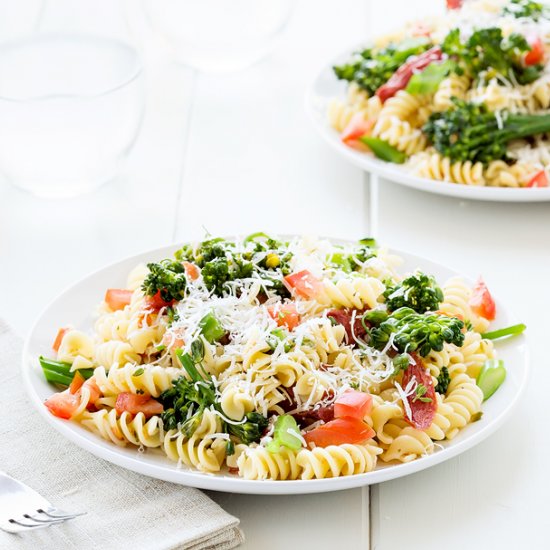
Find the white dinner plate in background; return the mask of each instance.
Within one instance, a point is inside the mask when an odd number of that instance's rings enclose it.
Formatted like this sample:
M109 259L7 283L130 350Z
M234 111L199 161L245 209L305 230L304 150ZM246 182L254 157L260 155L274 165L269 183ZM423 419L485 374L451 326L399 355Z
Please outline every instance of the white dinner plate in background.
M394 182L416 189L444 195L466 199L493 201L518 202L535 202L550 201L550 187L544 188L510 188L466 185L434 180L413 175L400 165L379 160L370 154L357 151L343 144L337 131L329 125L327 115L328 103L335 98L346 99L347 82L337 80L331 67L347 62L355 51L360 51L360 46L339 56L323 69L315 79L306 95L306 109L317 130L333 149L349 161L368 172L374 173Z
M177 247L169 246L125 259L93 273L59 295L40 315L25 343L23 355L22 373L27 392L33 405L45 420L67 439L95 455L120 466L148 476L198 488L238 493L263 494L298 494L328 492L367 485L401 477L428 468L453 457L473 447L494 432L510 414L524 388L528 371L526 339L523 335L495 344L500 358L504 359L507 370L507 378L501 387L483 406L483 415L480 420L464 428L453 440L437 445L433 454L405 464L379 464L374 471L353 476L316 480L272 481L245 480L227 473L205 474L178 465L162 454L151 449L141 452L134 446L119 447L87 430L77 423L60 419L51 414L42 403L56 390L44 378L38 360L39 355L50 356L52 342L59 327L69 324L84 330L91 330L93 325L93 312L108 288L124 288L128 274L135 265L170 257ZM434 275L440 283L458 273L426 259L397 251L392 251L405 259L400 271L407 272L417 268ZM518 322L497 299L498 314L493 326L498 328Z

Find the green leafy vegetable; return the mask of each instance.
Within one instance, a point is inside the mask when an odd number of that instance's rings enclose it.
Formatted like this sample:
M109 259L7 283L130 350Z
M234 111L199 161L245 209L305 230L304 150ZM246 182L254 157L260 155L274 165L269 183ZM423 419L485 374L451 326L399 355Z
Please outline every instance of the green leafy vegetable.
M398 351L408 353L418 351L422 357L428 355L432 350L441 351L445 342L461 346L464 341L464 335L462 331L464 324L460 319L434 313L419 314L410 308L403 307L390 314L386 320L370 330L370 344L377 349L383 350L393 336L393 345ZM374 324L378 315L372 315L377 310L371 310L364 313L364 318Z
M274 453L279 452L281 446L287 447L288 449L295 450L299 450L302 446L302 440L298 436L300 433L300 429L294 418L289 415L280 415L275 422L273 437L272 441L267 445L266 449L270 452Z
M401 164L405 162L407 158L406 154L400 151L391 145L386 141L382 139L369 136L363 136L358 139L370 148L376 157L387 162Z
M543 67L539 65L525 66L522 62L522 55L531 49L524 35L513 33L504 38L501 28L495 27L478 29L464 42L462 42L459 29L454 29L448 33L442 44L442 51L456 59L457 64L454 70L459 73L465 72L475 77L482 77L487 80L499 74L512 81L523 85L531 83L541 75Z
M511 15L517 18L525 17L537 21L542 17L548 18L549 15L547 6L540 2L536 2L531 0L511 0L503 9L503 14L507 15Z
M447 60L441 63L432 63L419 73L413 74L405 90L412 95L430 94L436 92L441 82L449 75L451 71L455 70L455 62L451 60Z
M445 395L451 380L450 379L449 371L447 367L443 366L441 369L440 373L437 378L437 384L434 390L442 395Z
M502 384L506 377L506 370L504 366L504 362L502 360L490 359L486 361L477 378L477 384L483 392L484 397L484 401L490 398Z
M405 63L410 56L421 54L432 46L427 38L406 39L398 45L392 45L382 49L366 49L354 55L349 63L333 67L334 72L338 79L354 82L370 96L374 95L377 89L387 82L400 66Z
M259 441L268 425L268 421L266 417L256 412L250 412L245 416L246 422L239 424L226 424L225 426L228 433L238 438L243 443L248 444Z
M396 285L388 287L383 295L386 300L388 310L393 311L403 307L408 307L419 313L423 313L427 311L434 311L438 309L440 304L444 298L443 293L433 277L420 272L415 272Z
M518 335L524 332L526 328L525 324L522 323L511 326L482 334L482 338L492 340L510 336Z
M516 115L508 114L499 119L482 104L470 103L453 98L455 108L439 113L432 114L423 129L433 146L443 155L454 161L465 161L489 163L493 160L506 159L508 142L515 139L532 136L550 131L550 115Z
M75 371L71 371L71 364L57 361L40 356L39 361L45 377L48 382L69 387L77 371L86 379L90 378L93 374L93 369L83 369Z
M161 298L166 302L170 302L174 300L179 301L185 296L186 282L185 269L180 262L168 259L164 259L157 263L151 263L147 264L149 272L142 285L142 289L146 295L153 296L159 292Z
M195 361L193 357L179 349L176 353L189 378L182 376L172 382L172 387L161 394L159 399L165 408L161 416L165 430L179 429L187 438L191 437L200 424L204 410L208 408L213 408L223 414L218 398L213 380ZM259 441L268 423L267 417L255 412L249 412L241 424L234 424L222 421L222 430L239 438L243 443L248 444ZM199 357L201 353L196 353Z
M408 354L403 353L395 356L392 361L394 368L394 375L396 375L403 370L407 369L410 363Z
M289 293L283 283L283 277L290 273L290 261L293 255L288 250L286 244L270 237L264 233L259 232L248 236L243 242L245 248L239 247L232 241L217 238L203 241L195 248L187 245L176 253L176 258L180 261L186 260L194 263L199 267L206 287L216 295L221 296L228 288L227 283L241 279L249 278L255 275L265 281L267 286L283 297L287 297Z

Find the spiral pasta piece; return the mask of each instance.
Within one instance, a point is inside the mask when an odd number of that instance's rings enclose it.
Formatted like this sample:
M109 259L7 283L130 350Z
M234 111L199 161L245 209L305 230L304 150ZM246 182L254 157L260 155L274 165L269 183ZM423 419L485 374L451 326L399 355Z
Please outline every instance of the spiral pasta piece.
M328 280L324 280L324 292L333 306L347 308L364 309L365 307L374 308L378 304L378 300L386 288L380 280L373 277L361 277L345 277L335 282Z
M204 472L219 472L225 459L227 439L221 432L221 419L211 411L207 409L203 411L200 424L191 437L187 438L184 434L175 429L167 432L162 443L163 448L168 457L173 460L198 469Z
M509 164L501 160L496 160L489 163L485 173L487 184L491 186L506 187L524 187L529 181L540 169L533 164L524 162L517 162L514 164Z
M239 388L232 385L225 388L222 392L220 398L220 404L224 413L228 418L239 421L248 413L254 410L254 401L252 396Z
M482 162L473 163L469 161L461 162L460 161L452 162L448 157L444 157L436 152L423 151L412 157L409 161L409 165L413 173L417 176L435 180L468 185L482 186L486 184L483 166Z
M472 296L472 290L464 281L461 277L453 277L446 282L442 288L444 295L444 300L440 305L440 311L448 315L458 317L471 323L474 331L481 333L486 332L490 324L488 320L474 313L471 308L469 303Z
M408 155L411 155L425 149L427 144L427 139L421 130L412 126L408 121L404 121L395 116L389 116L384 118L380 118L375 125L373 131L372 135L386 141L400 151Z
M257 446L255 447L248 447L245 451L241 453L237 461L239 476L249 480L263 480L267 479L276 480L294 480L299 478L302 470L297 461L297 453L285 447L281 447L278 452L272 453L266 450L265 447Z
M94 352L94 347L92 339L86 334L81 331L72 329L66 332L63 336L58 349L57 358L59 361L72 363L76 357L80 356L90 360L93 356Z
M170 367L162 367L154 365L136 365L130 363L122 366L116 365L107 371L103 366L97 367L94 372L94 377L98 386L104 395L116 395L123 392L129 392L134 394L141 393L157 397L163 392L173 387L172 382L184 374L183 370Z
M425 432L407 425L403 427L403 423L397 423L390 422L394 432L392 441L384 452L380 455L380 459L385 462L396 461L405 462L409 462L427 454L431 454L434 449L434 444L431 438Z
M163 426L162 421L159 416L153 416L147 420L143 413L139 412L134 416L125 411L119 417L115 409L109 411L102 409L95 412L84 411L82 415L80 421L86 428L100 435L101 437L114 443L118 446L124 446L128 443L138 446L141 445L152 448L161 446L163 439Z
M460 374L453 379L449 385L447 396L443 403L451 406L453 412L447 416L451 424L446 435L447 439L452 439L459 431L471 421L473 415L480 412L483 399L483 392L476 384L474 379L465 374Z
M454 106L451 98L465 99L467 91L469 88L472 80L466 75L457 75L453 73L443 80L440 84L434 96L433 101L434 110L439 112L448 110Z
M94 350L94 362L100 366L104 366L107 370L116 364L119 365L125 365L128 363L132 363L137 364L141 362L141 357L132 347L129 343L115 340L111 340L97 345Z
M369 472L376 468L377 456L383 450L375 444L372 439L365 443L360 445L347 444L322 447L317 447L313 449L303 449L299 451L295 461L302 470L301 479L321 479L359 474Z

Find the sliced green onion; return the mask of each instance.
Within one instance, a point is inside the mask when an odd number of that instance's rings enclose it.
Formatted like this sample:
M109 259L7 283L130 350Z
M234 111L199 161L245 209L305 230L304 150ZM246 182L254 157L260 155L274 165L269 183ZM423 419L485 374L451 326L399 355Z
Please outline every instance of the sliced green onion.
M492 340L510 336L518 335L524 332L526 328L526 325L522 323L482 334L482 338Z
M504 362L502 360L490 359L486 361L477 378L477 384L483 392L484 397L484 401L490 398L502 384L506 377L506 370L504 366Z
M328 263L333 266L339 267L343 271L347 273L351 273L353 271L351 262L348 256L342 253L338 252L339 253L334 253L328 257Z
M266 240L270 238L265 232L256 232L247 236L243 241L244 245L252 241L254 241L261 237L261 238L266 239Z
M280 450L280 446L284 446L292 450L299 450L302 446L302 440L296 435L293 433L300 434L300 430L294 418L289 415L280 415L275 422L273 440L266 445L267 452L275 453Z
M199 323L199 327L204 338L211 344L220 340L224 336L226 332L220 322L215 316L213 312L210 312L201 319Z
M176 354L182 365L185 370L190 377L192 381L197 382L203 380L199 373L196 367L192 357L188 353L184 353L182 349L176 350Z
M93 374L93 369L83 369L76 371L71 371L72 365L69 363L57 361L40 356L39 361L45 377L48 382L65 386L70 386L76 372L78 372L86 379L90 378Z
M369 247L376 247L376 239L371 237L366 237L359 240L359 244L365 245Z
M394 147L384 140L378 138L367 136L363 136L358 139L370 148L376 157L388 162L400 164L404 163L408 156Z

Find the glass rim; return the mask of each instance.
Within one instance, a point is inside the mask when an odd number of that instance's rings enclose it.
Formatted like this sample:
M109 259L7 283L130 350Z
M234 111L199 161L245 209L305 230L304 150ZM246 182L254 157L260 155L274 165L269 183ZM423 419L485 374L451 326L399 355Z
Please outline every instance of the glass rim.
M138 50L129 43L115 38L99 34L87 33L53 32L47 32L34 35L29 35L12 40L0 42L0 58L7 49L14 49L23 45L32 43L49 42L60 39L65 39L71 41L82 42L99 40L103 42L130 50L135 53L135 67L129 71L129 75L115 85L99 91L91 93L54 93L33 97L18 97L7 94L0 93L0 100L9 102L20 103L29 103L64 99L89 100L108 95L121 89L127 86L137 79L143 73L144 69L142 58Z

